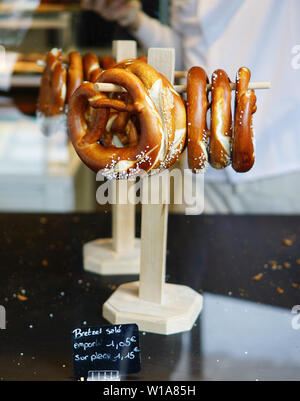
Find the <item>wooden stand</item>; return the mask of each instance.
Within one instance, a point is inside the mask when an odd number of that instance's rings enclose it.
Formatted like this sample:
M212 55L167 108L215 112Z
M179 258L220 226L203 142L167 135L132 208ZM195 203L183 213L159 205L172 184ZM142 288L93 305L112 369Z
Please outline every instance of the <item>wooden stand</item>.
M161 192L161 204L142 204L142 234L140 276L140 281L121 285L103 305L103 316L112 324L136 323L141 331L146 331L161 334L171 334L190 330L199 314L202 308L202 296L190 288L183 285L165 284L166 258L167 234L168 204L163 196L165 192ZM174 75L175 55L174 49L149 49L148 58L148 63L166 76L172 83ZM148 177L148 186L153 191L162 191L162 186L153 186L153 177Z
M104 239L98 239L85 244L83 247L83 254L84 270L93 272L102 275L107 275L138 274L140 265L140 239L135 238L135 205L130 203L126 204L116 204L112 206L112 238ZM137 45L135 41L113 41L113 55L117 62L119 62L127 58L136 58L137 54ZM119 184L117 180L112 187L116 189L116 196L118 196ZM127 181L128 191L133 182Z

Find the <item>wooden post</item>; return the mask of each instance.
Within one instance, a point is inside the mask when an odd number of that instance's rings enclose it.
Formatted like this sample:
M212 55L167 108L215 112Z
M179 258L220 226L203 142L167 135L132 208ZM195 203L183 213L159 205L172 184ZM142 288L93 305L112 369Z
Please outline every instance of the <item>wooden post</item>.
M112 232L113 248L115 252L119 253L127 250L130 251L134 248L135 244L135 205L130 203L124 204L119 204L118 202L112 206ZM125 59L133 58L133 59L137 57L137 45L136 41L128 40L124 41L120 40L113 41L113 47L112 45L113 56L118 63ZM114 187L116 190L116 196L118 200L120 189L120 181L116 180ZM127 192L134 183L135 182L127 180Z
M161 204L142 204L142 219L141 223L142 227L141 234L141 259L140 276L139 297L146 301L159 303L163 302L165 278L166 266L167 229L168 215L168 204L159 203ZM152 183L152 179L150 176L149 181L152 190L154 190Z
M114 59L115 57L116 62L120 62L126 59L135 58L137 57L137 45L136 41L130 40L114 40L112 46L112 52Z
M154 177L145 178L151 191L161 195L159 204L142 204L142 230L140 281L121 285L103 305L103 315L110 323L115 324L135 323L139 326L139 330L162 334L171 334L191 330L202 308L202 296L190 288L182 285L166 284L165 279L167 235L168 206L165 199L161 181L159 185L154 181ZM173 49L149 49L148 56L148 63L173 81L175 54Z
M140 239L135 238L135 205L130 203L121 203L117 201L112 207L112 239L101 239L85 244L83 249L84 261L84 269L96 273L103 275L138 274L140 269ZM113 41L112 50L112 55L118 63L125 59L137 57L137 43L134 41L123 41ZM113 198L118 199L124 182L116 180L111 182L113 194ZM128 193L134 182L130 180L125 183Z
M147 177L149 190L156 192L156 199L161 199L161 203L157 204L142 204L141 257L140 284L139 291L140 298L146 301L162 303L164 291L166 262L167 230L168 212L167 199L163 198L164 192L161 180L155 182L152 177ZM172 83L174 82L175 60L175 49L151 48L148 53L148 63L161 73Z
M115 252L120 253L132 250L134 248L135 236L135 205L130 203L124 204L117 203L112 205L112 238L113 248ZM117 179L113 186L115 191L116 199L118 199L121 185L123 185ZM132 181L126 181L127 189L128 191L132 183Z

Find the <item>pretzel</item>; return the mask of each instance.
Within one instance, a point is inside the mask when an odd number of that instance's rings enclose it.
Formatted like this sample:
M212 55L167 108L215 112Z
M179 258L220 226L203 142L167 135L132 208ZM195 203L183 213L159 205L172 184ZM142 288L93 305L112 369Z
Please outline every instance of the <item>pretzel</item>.
M184 148L186 135L186 113L184 104L181 98L175 91L170 83L163 75L159 73L152 67L143 61L135 59L129 59L115 65L116 68L123 68L133 73L142 80L162 119L165 131L165 142L164 146L165 152L165 157L162 159L158 168L165 169L169 167L178 159Z
M116 62L112 57L106 56L104 56L100 58L100 63L101 67L105 70L108 69L113 68L116 63Z
M188 154L188 164L190 169L195 173L199 170L203 171L207 168L208 162L208 153L207 149L208 145L209 133L207 126L206 117L209 104L207 93L207 84L208 80L207 75L204 69L200 67L193 67L188 71L187 84L187 134L188 140L187 144Z
M77 88L83 81L83 66L82 59L81 55L77 52L76 51L72 51L69 55L69 63L67 77L67 103L69 103L71 97L74 92Z
M232 129L231 98L231 91L229 79L225 71L219 69L214 72L212 76L212 91L211 114L211 129L210 136L209 159L211 166L217 169L222 169L228 166L231 161L231 151Z
M118 68L114 68L105 71L98 77L98 82L118 84L124 87L132 98L134 104L127 104L123 101L116 99L110 99L106 94L95 91L92 83L84 82L75 92L71 99L68 115L68 123L71 141L82 161L94 171L103 170L107 178L125 178L136 175L141 169L147 172L159 165L166 152L163 124L160 116L154 104L150 98L141 80L131 72ZM120 111L126 111L138 115L140 126L140 137L136 146L120 148L103 146L97 141L106 128L110 108ZM85 111L88 104L105 112L100 120L97 129L89 129L85 117Z
M62 54L61 50L54 48L47 54L46 61L46 65L42 74L40 87L37 104L38 113L46 117L54 116L62 113L64 109L66 94L66 69L62 63Z
M87 81L91 82L95 82L102 71L100 67L99 61L97 55L91 52L90 52L85 54L83 58L84 78Z
M242 66L238 72L236 82L235 110L234 133L232 151L232 166L235 171L241 173L249 171L252 167L255 160L254 137L252 123L252 115L257 111L256 100L254 90L248 90L248 85L250 80L251 74L248 68Z

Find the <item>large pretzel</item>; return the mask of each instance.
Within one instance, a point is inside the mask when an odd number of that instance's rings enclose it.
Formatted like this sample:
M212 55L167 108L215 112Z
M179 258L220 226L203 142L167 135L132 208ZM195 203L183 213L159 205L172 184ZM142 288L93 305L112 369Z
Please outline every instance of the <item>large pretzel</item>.
M251 74L248 68L243 67L238 70L236 85L235 110L234 133L232 151L232 166L234 170L241 173L249 171L253 166L255 159L254 137L252 123L252 116L255 112L257 108L256 105L256 97L253 90L248 90L248 85L250 80Z
M46 59L46 65L42 74L37 104L37 109L39 113L46 117L54 116L63 113L64 109L66 94L66 69L62 62L62 54L61 50L55 48L48 53Z
M232 129L231 97L230 81L225 71L219 69L212 74L212 92L211 115L210 147L209 152L210 157L209 161L212 166L217 169L221 169L227 167L231 161L231 151Z
M175 91L170 83L163 75L159 73L152 67L142 60L136 59L131 59L129 60L125 60L120 63L116 64L115 68L123 68L133 73L142 80L151 98L160 114L163 123L165 134L164 148L165 156L160 162L159 168L164 169L169 167L178 159L184 148L186 135L186 112L184 104L181 98Z
M81 55L77 52L76 51L72 51L69 55L69 63L67 77L67 103L69 103L71 97L74 92L77 88L83 81L83 66L82 59Z
M208 153L207 149L208 145L209 135L206 118L209 104L207 93L207 84L208 80L207 75L204 69L200 67L193 67L188 71L187 84L187 134L188 140L187 144L188 156L188 164L190 169L194 172L203 171L207 168L208 162Z
M93 84L84 82L75 92L71 99L68 115L68 123L71 140L79 156L85 164L95 171L104 170L108 178L127 178L138 173L140 169L148 172L152 169L158 167L166 152L163 124L160 116L154 104L150 98L141 80L131 72L118 68L114 68L104 71L99 77L97 82L118 84L126 89L133 100L133 104L127 104L123 101L116 99L110 99L106 94L97 92L93 89ZM136 146L120 148L103 146L98 141L106 127L110 108L120 111L126 111L138 115L140 126L140 137ZM88 105L98 109L104 109L105 114L102 118L97 129L88 129L85 117L85 111Z

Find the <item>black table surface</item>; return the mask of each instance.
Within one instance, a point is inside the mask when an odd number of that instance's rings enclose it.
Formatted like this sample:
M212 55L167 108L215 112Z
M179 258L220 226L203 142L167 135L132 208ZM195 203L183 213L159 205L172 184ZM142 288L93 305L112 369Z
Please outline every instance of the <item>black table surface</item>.
M121 378L124 380L164 381L187 380L300 380L300 333L297 317L291 309L300 303L300 216L194 216L170 215L168 226L167 265L166 282L185 284L204 295L204 307L191 331L167 336L140 332L142 368L140 373ZM111 214L102 212L91 214L0 214L1 230L0 234L1 266L0 303L6 308L6 330L0 330L0 380L41 380L74 381L72 361L71 332L75 327L105 325L109 324L101 315L103 304L120 284L137 280L139 276L102 276L84 271L82 264L82 245L92 239L111 237ZM137 236L140 230L140 215L137 219Z

